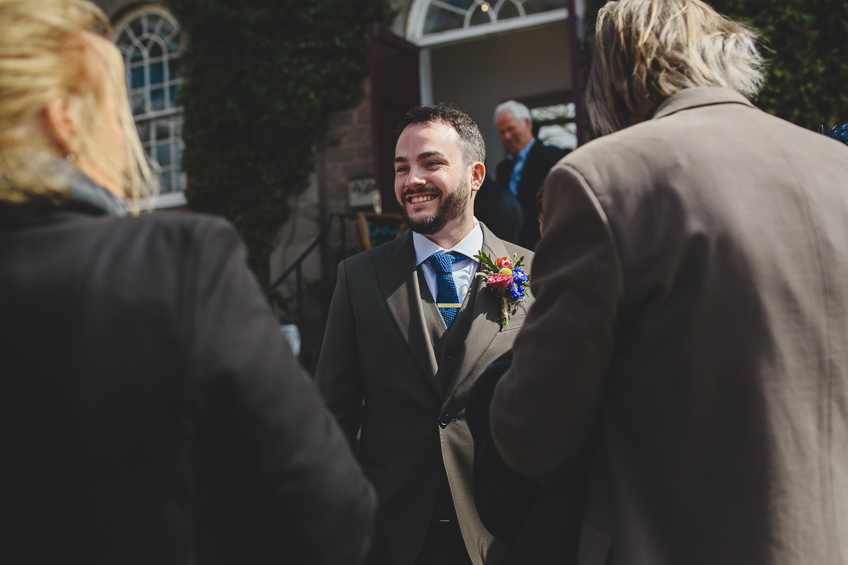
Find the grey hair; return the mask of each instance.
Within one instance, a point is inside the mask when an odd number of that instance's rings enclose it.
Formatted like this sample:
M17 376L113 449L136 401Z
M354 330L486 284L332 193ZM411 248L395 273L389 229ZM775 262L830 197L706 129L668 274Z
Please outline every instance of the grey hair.
M496 125L499 114L504 111L510 111L517 121L524 121L525 119L529 119L532 125L532 117L530 111L526 105L514 100L509 100L502 103L497 106L494 112L493 121Z
M701 0L614 0L607 3L597 14L595 49L586 95L587 108L593 127L602 133L611 133L643 120L648 113L665 99L686 88L712 86L732 89L749 98L754 98L764 82L763 59L757 48L757 35L752 29L719 14Z

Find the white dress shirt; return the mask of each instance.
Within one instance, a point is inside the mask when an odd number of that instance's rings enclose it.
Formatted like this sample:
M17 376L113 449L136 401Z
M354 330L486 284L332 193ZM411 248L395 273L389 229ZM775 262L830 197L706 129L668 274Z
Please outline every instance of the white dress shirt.
M427 260L434 253L448 253L452 251L462 254L469 258L454 262L452 266L452 275L456 286L459 303L463 303L476 273L479 261L472 257L482 250L483 234L478 221L474 218L472 231L462 239L457 245L450 249L442 248L423 235L413 231L412 235L416 258L416 265L421 267L427 284L433 298L437 299L437 276L434 269Z

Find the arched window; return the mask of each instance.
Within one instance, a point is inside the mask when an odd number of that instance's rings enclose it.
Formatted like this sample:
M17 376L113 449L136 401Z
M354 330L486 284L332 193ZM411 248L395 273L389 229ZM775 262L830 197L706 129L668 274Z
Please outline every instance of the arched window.
M566 0L418 0L411 10L408 39L422 46L488 33L494 31L529 26L566 18Z
M184 204L185 174L179 169L183 146L181 133L182 123L182 112L178 104L179 93L182 80L179 63L182 49L182 36L177 22L166 10L158 6L145 6L130 13L119 21L115 28L113 40L123 55L127 74L127 82L132 113L145 151L158 166L157 170L161 176L162 193L156 205L165 207Z

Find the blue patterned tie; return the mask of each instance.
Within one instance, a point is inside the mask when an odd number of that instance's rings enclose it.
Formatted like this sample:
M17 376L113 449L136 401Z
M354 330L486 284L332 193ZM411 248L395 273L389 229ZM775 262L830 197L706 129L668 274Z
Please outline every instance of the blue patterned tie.
M459 254L435 253L429 257L429 262L436 272L437 284L437 295L436 300L447 327L450 327L456 316L460 307L457 290L452 273L452 266L454 262L464 260L466 256Z

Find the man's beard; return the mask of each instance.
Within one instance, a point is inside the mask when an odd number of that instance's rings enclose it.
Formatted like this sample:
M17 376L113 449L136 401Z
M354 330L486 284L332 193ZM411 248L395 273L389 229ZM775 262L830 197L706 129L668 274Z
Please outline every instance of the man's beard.
M423 235L431 235L439 232L450 222L463 214L468 207L468 190L469 184L466 178L458 187L448 190L442 202L433 214L420 220L412 220L407 211L405 199L409 192L405 193L403 202L401 206L401 212L405 222L412 230ZM413 193L426 192L426 188Z

